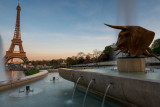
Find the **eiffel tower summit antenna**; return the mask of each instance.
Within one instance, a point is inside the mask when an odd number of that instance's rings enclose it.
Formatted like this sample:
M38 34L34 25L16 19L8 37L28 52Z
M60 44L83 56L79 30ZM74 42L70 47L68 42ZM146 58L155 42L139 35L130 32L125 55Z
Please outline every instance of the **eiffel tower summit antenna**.
M16 58L22 59L24 62L25 64L28 60L28 59L26 55L26 52L24 52L22 44L21 36L20 27L20 14L21 8L19 4L19 0L18 1L18 5L16 9L17 9L17 13L16 22L14 34L13 39L12 39L10 47L8 51L6 51L6 54L4 58L5 58L5 63L8 63L8 61L13 59ZM15 46L19 46L19 51L14 51L15 47Z

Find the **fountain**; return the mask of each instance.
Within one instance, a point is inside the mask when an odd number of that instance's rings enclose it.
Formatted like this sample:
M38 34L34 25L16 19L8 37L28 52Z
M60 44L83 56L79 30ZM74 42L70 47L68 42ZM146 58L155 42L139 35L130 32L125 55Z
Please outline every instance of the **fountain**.
M3 59L4 61L3 56L3 46L1 36L0 37L0 82L5 81L7 79L5 73L4 64L4 62Z
M8 95L11 97L25 97L35 95L40 93L41 91L42 93L42 89L34 88L35 89L31 88L29 87L31 86L27 86L23 89L20 89L12 92Z
M106 93L104 85L104 81L106 81L109 83L114 83L114 89L109 92L110 98L110 96L127 102L128 103L136 104L136 105L144 107L149 106L156 107L156 105L159 105L160 95L159 97L160 91L159 93L160 85L160 72L156 72L156 70L151 70L151 72L146 71L145 60L145 56L152 56L160 60L157 56L151 53L151 49L149 47L154 37L155 33L144 28L139 26L116 26L105 24L106 25L113 28L123 30L119 33L118 38L118 42L117 40L115 51L120 50L118 54L121 52L123 53L127 53L129 55L125 57L121 57L117 58L117 67L118 71L113 73L113 69L109 69L101 71L101 68L97 69L97 73L96 70L92 69L90 71L86 69L84 70L59 69L59 72L62 77L69 80L69 76L74 73L75 77L77 76L75 75L84 75L84 81L79 84L87 88L85 96L83 103L83 107L85 102L87 92L88 92L90 84L92 83L92 81L88 81L93 78L97 79L96 80L96 83L94 87L92 87L92 91L95 93L100 93L104 95L103 93ZM70 80L75 82L75 79ZM110 86L110 84L107 89L107 91ZM104 102L104 100L102 104L103 106ZM87 87L88 82L89 84Z
M152 42L154 38L155 33L140 26L132 26L136 24L136 14L134 5L135 5L134 0L118 0L117 11L118 9L117 16L117 24L126 25L124 26L116 26L105 24L108 26L112 28L121 30L118 36L115 51L120 51L116 54L123 53L127 54L126 55L125 57L119 57L120 55L118 56L117 61L117 69L108 68L88 69L83 70L65 69L59 69L59 72L62 77L68 80L75 82L77 75L81 74L85 76L83 78L84 80L80 82L78 86L82 86L86 88L95 94L107 96L107 98L110 98L118 101L123 102L129 106L128 104L132 104L137 105L143 107L156 107L159 105L160 97L160 90L159 92L160 86L160 69L150 69L146 68L145 57L146 56L150 56L154 57L159 60L160 60L157 56L151 53L150 45ZM93 77L94 78L96 79L96 83L94 87L90 87L90 90L88 89L88 85ZM105 82L107 82L107 84L113 83L114 83L114 87L112 90L108 91L108 90L111 85L108 85L106 90L105 84L104 86ZM74 73L75 78L71 80L69 78L71 74L73 74ZM103 97L103 100L102 107L105 99Z
M62 78L61 79L57 72L53 72L55 73L49 73L49 75L45 78L35 82L29 83L26 85L19 86L17 87L2 91L0 91L0 107L42 107L46 106L47 107L54 107L52 106L59 107L82 107L82 102L84 97L84 93L79 91L81 90L80 88L78 91L76 90L73 104L72 101L71 97L73 93L73 91L74 83L66 80ZM94 107L100 107L102 102L103 101L99 100L99 97L94 95L94 94L88 92L87 98L86 99L85 106ZM112 102L111 101L107 101L109 105L109 107L121 107L123 106L118 103ZM45 81L51 81L49 80L53 77L59 78L59 82L55 82L54 85L51 85L51 83ZM34 91L26 92L26 86L30 86L30 90L34 89ZM79 82L83 82L84 79L81 78ZM76 75L77 78L81 77L79 76L81 75ZM93 85L93 84L94 83L90 84Z
M106 81L109 83L114 83L114 89L109 92L110 96L127 102L128 103L132 103L143 107L147 106L151 106L155 107L159 104L160 96L159 97L160 91L159 93L160 85L160 72L156 72L156 70L151 70L151 72L146 72L145 61L145 56L152 56L160 60L157 56L151 53L151 49L149 47L154 37L155 33L139 26L116 26L105 24L106 25L113 28L123 30L119 33L118 38L118 42L117 40L115 51L120 50L118 54L121 52L123 53L127 53L129 55L125 57L121 57L117 58L117 67L118 71L113 73L113 69L103 70L105 71L101 72L101 68L97 69L96 73L94 69L89 70L85 69L86 70L79 70L63 69L59 69L59 72L62 77L69 80L69 76L74 73L75 77L77 76L75 75L84 75L84 81L79 84L87 88L83 103L83 107L84 105L87 93L89 89L89 87L93 80L89 81L90 79L94 78L96 79L96 83L94 87L92 87L92 91L94 91L94 93L104 93L106 94L108 89L110 86L110 84L105 92L104 87L104 81ZM70 80L75 82L75 79L73 80L74 79ZM104 101L103 100L102 107L104 103ZM87 86L88 82L90 84Z
M107 93L109 89L112 84L111 82L107 87L103 98L102 105L101 107L104 107L104 104Z
M71 74L70 77L70 81L73 77L74 79L74 74Z
M30 92L30 86L26 86L26 92Z
M55 82L56 78L54 77L51 79L49 80Z
M72 96L72 102L74 97L74 96L77 85L80 79L84 77L82 76L81 76L77 79L74 89Z
M30 92L33 92L34 90L35 89L31 89L30 86L26 86L24 90L23 88L23 90L19 89L19 93L25 92L26 94Z
M88 90L92 82L96 80L95 79L91 79L86 90L85 97L84 98L82 107L84 107L85 101L87 96Z

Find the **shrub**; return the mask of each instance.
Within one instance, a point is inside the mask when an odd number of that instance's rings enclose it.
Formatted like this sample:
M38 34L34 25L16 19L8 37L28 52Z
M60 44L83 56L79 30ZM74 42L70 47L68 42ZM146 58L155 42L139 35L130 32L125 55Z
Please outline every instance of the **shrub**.
M33 69L35 70L29 70L24 73L27 75L32 75L40 72L39 71L38 69Z

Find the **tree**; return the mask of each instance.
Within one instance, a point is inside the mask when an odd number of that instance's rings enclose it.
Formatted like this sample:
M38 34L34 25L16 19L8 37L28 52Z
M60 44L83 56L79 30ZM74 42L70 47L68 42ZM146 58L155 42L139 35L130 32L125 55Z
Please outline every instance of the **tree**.
M79 57L77 60L77 64L83 64L85 60L83 57Z
M95 57L99 57L101 54L103 52L96 49L92 51L94 52L93 53Z
M84 64L90 63L91 58L89 53L88 55L86 55L85 59Z
M152 52L155 54L160 55L160 39L156 39L153 43L151 47L152 48Z
M110 44L110 46L106 46L102 53L101 54L98 59L100 61L104 61L113 60L114 56L113 55L114 51L113 53L113 48L111 46Z
M77 55L78 59L80 57L84 57L85 56L84 52L79 52Z
M98 60L98 58L101 54L103 52L96 49L94 51L93 49L93 54L94 58L96 61L97 63Z
M84 60L85 62L84 56L85 56L84 52L80 52L77 54L77 58L76 63L79 64L83 64Z
M59 64L58 60L57 60L54 59L50 61L50 65L55 66L59 66Z
M73 58L69 57L66 59L66 62L68 66L73 65L75 64L75 60Z

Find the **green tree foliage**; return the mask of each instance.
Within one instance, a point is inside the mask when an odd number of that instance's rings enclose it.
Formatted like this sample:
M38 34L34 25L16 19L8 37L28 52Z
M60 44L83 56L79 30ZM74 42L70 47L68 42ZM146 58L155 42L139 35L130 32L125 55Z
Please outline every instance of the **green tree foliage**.
M35 66L39 65L43 65L52 66L56 66L54 67L60 66L61 62L62 63L64 59L55 59L51 60L42 60L30 61L27 63L33 63L31 64Z
M156 39L153 43L151 47L152 48L152 52L155 54L160 55L160 39Z
M91 58L90 55L86 55L86 56L83 63L86 64L91 62Z
M70 57L69 56L66 60L67 66L68 66L76 64L74 58Z
M33 69L35 70L29 70L24 73L27 75L32 75L40 72L39 71L38 69Z
M61 62L62 64L63 60L61 59L56 60L54 59L50 61L49 64L50 65L55 66L59 66Z
M88 55L87 54L85 59L89 61L91 60L91 57Z
M111 46L110 44L110 46L106 46L102 53L101 54L98 59L100 60L98 61L104 61L113 60L113 56L114 58L113 53L113 48Z
M79 57L77 60L78 65L79 64L84 64L82 63L86 60L82 57Z

